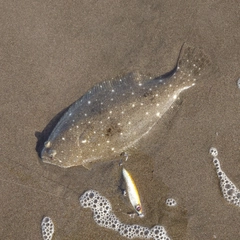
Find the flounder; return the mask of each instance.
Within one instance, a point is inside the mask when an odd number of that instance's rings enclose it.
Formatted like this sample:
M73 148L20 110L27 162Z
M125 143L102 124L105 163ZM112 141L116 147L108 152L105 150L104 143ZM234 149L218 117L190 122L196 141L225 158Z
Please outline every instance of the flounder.
M193 86L198 79L201 78L201 72L208 66L210 62L207 56L199 49L195 49L188 46L183 46L180 52L177 63L173 70L161 76L154 78L150 78L136 73L132 73L120 78L102 82L96 85L85 94L78 100L72 104L66 112L61 118L49 136L41 153L41 157L44 162L56 165L65 168L81 165L88 168L88 164L101 160L113 160L120 156L121 153L125 152L150 131L157 122L176 100L180 93Z

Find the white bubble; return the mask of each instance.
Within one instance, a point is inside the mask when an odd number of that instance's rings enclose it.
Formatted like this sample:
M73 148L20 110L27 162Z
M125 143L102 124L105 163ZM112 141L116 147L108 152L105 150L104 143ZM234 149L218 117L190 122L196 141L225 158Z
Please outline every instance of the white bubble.
M154 226L154 227L150 229L150 236L155 239L159 239L170 240L170 239L167 235L166 231L165 231L164 227L158 225Z
M87 208L91 208L93 215L94 220L99 226L103 227L117 231L120 235L130 239L135 238L151 239L152 238L156 240L159 239L166 240L170 240L163 226L156 225L151 229L143 226L137 225L130 225L122 223L116 216L112 211L112 207L110 201L104 197L100 195L97 191L93 190L89 190L84 193L80 198L80 203L82 207Z
M210 154L214 157L216 157L218 154L218 152L216 148L212 147L211 147L209 151Z
M42 236L44 240L51 240L53 236L54 232L54 226L53 222L50 217L44 217L41 224L42 234Z
M213 163L216 169L216 172L219 179L220 186L224 199L231 204L233 204L239 207L240 207L240 191L235 185L228 177L225 172L221 169L221 167L219 159L215 157L215 154L212 154L213 158Z
M177 204L176 200L172 198L168 198L166 201L166 205L171 206L169 207L176 206Z
M240 77L237 81L237 85L240 90Z

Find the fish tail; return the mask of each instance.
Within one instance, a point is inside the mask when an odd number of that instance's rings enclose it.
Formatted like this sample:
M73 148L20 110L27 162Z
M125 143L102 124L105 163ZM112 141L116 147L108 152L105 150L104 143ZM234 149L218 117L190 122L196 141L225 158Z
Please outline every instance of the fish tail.
M181 80L185 80L185 82L193 83L194 82L199 78L200 78L201 74L207 70L211 64L211 61L210 61L208 56L204 53L202 49L198 48L194 48L190 46L185 46L185 43L182 47L179 57L179 62L178 60L177 68L175 74L174 74L176 79L177 76Z

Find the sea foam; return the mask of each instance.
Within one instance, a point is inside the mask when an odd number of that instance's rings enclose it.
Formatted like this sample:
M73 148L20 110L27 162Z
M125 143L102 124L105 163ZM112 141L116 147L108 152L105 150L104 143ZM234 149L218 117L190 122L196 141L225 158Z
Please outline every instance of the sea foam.
M220 162L218 158L217 159L218 153L218 152L216 148L212 147L211 149L210 147L210 154L212 155L213 159L213 163L216 169L217 175L219 179L220 183L221 190L224 198L225 198L225 200L232 204L236 205L236 206L240 207L240 191L235 185L228 177L224 171L221 168Z
M108 199L103 196L98 192L94 190L87 190L80 198L80 203L83 208L90 208L93 213L93 219L99 226L114 230L118 232L121 235L130 239L135 238L153 239L157 240L161 239L162 240L171 240L168 236L166 231L163 226L157 225L151 228L151 229L143 226L137 225L130 225L122 223L116 216L116 215L112 213L112 208L111 204Z
M51 240L53 236L54 232L54 224L51 218L49 217L44 217L41 224L42 236L44 240Z

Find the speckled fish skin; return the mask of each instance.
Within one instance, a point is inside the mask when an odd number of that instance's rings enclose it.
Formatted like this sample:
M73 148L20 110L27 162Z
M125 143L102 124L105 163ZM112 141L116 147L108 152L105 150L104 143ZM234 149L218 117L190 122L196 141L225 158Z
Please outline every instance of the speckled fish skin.
M177 66L169 73L153 79L134 73L128 75L124 77L115 79L97 84L71 106L58 123L50 135L41 153L41 157L44 162L56 165L65 168L81 165L87 168L89 163L95 162L101 160L112 160L118 158L122 152L125 152L152 129L152 128L163 115L174 103L181 92L193 86L197 80L201 78L201 72L211 63L201 49L195 49L188 46L184 46L180 54Z

